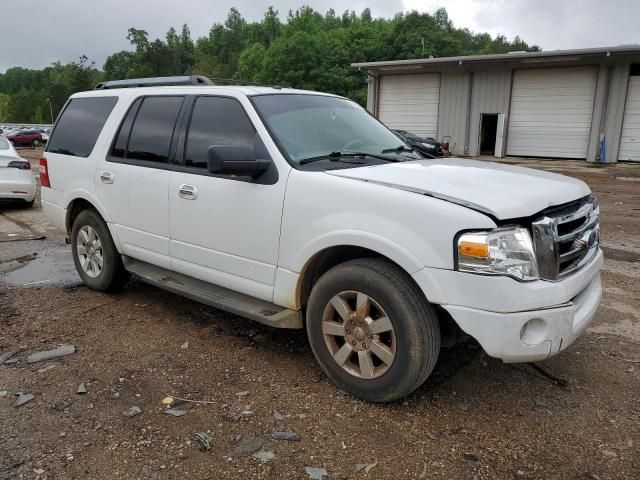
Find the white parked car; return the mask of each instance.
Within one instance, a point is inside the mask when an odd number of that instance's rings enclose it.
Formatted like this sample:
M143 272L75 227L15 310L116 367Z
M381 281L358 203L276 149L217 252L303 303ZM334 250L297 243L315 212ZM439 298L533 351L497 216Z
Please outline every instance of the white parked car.
M542 360L568 347L593 319L601 297L598 204L585 183L561 175L507 165L458 159L427 160L410 150L401 140L354 102L332 95L282 88L214 86L198 76L110 82L71 97L56 124L42 161L42 204L49 221L70 235L73 257L82 280L92 289L106 291L123 287L131 271L151 284L274 327L306 329L311 347L324 372L342 389L368 401L390 401L409 394L427 379L438 359L442 338L460 330L475 338L488 354L510 363Z
M13 200L22 202L28 207L33 206L36 192L36 186L35 181L29 161L22 158L18 155L13 146L4 136L0 135L0 201Z

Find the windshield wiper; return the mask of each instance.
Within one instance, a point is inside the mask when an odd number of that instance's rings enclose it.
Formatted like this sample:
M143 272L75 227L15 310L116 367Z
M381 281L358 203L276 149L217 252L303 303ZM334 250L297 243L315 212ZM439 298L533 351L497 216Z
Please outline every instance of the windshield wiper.
M354 152L350 151L346 152L335 151L331 152L332 153L306 158L299 160L299 165L303 165L317 161L328 159L331 161L343 161L342 158L369 157L379 159L392 162L397 162L401 160L395 158L389 157L382 155L374 154L363 152Z
M382 150L381 153L382 153L403 152L403 151L412 152L415 150L405 145L400 145L400 146L393 148L387 148Z

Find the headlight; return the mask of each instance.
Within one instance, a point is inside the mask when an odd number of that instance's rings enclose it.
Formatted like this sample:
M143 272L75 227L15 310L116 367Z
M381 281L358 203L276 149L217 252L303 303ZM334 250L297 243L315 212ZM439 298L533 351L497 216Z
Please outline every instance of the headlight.
M421 143L421 145L425 148L431 149L435 149L435 145L427 143Z
M539 278L537 264L530 234L525 228L502 228L483 232L471 232L460 235L457 242L457 251L458 255L456 268L460 271L493 275L506 275L522 281L534 280Z

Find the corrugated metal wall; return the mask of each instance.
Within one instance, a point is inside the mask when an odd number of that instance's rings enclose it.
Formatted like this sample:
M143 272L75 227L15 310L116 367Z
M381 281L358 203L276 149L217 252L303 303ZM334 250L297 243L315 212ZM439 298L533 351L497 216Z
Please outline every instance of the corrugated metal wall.
M469 128L469 155L475 156L479 154L479 143L480 121L481 113L502 113L507 115L506 122L508 122L508 117L510 98L512 71L509 67L502 69L474 71L473 78L472 95Z
M443 136L451 136L450 146L453 155L465 155L467 120L467 114L469 105L469 101L471 74L465 71L449 72L443 71L441 79L438 127L438 140L442 140Z
M618 156L626 98L629 75L629 64L617 64L612 69L605 125L606 147L606 158L607 162L616 162Z
M479 154L480 117L482 113L505 113L508 126L514 66L508 65L475 67L472 72L464 68L445 66L431 69L432 73L441 72L441 77L437 137L451 136L451 143L454 148L453 154L475 156ZM630 67L630 63L601 63L599 66L587 160L594 161L598 157L600 132L605 134L607 143L606 158L608 162L616 162L618 157ZM374 113L376 107L377 82L369 82L367 108ZM509 134L507 129L506 136L506 148Z

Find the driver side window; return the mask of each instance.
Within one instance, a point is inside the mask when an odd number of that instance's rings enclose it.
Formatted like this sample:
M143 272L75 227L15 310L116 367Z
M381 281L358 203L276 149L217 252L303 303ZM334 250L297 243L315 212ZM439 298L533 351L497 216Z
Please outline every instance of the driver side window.
M260 138L253 126L242 106L236 99L224 97L211 97L203 96L196 99L191 118L187 138L184 166L207 169L208 147L212 145L223 145L246 146L255 151L257 157L264 159L269 158Z

